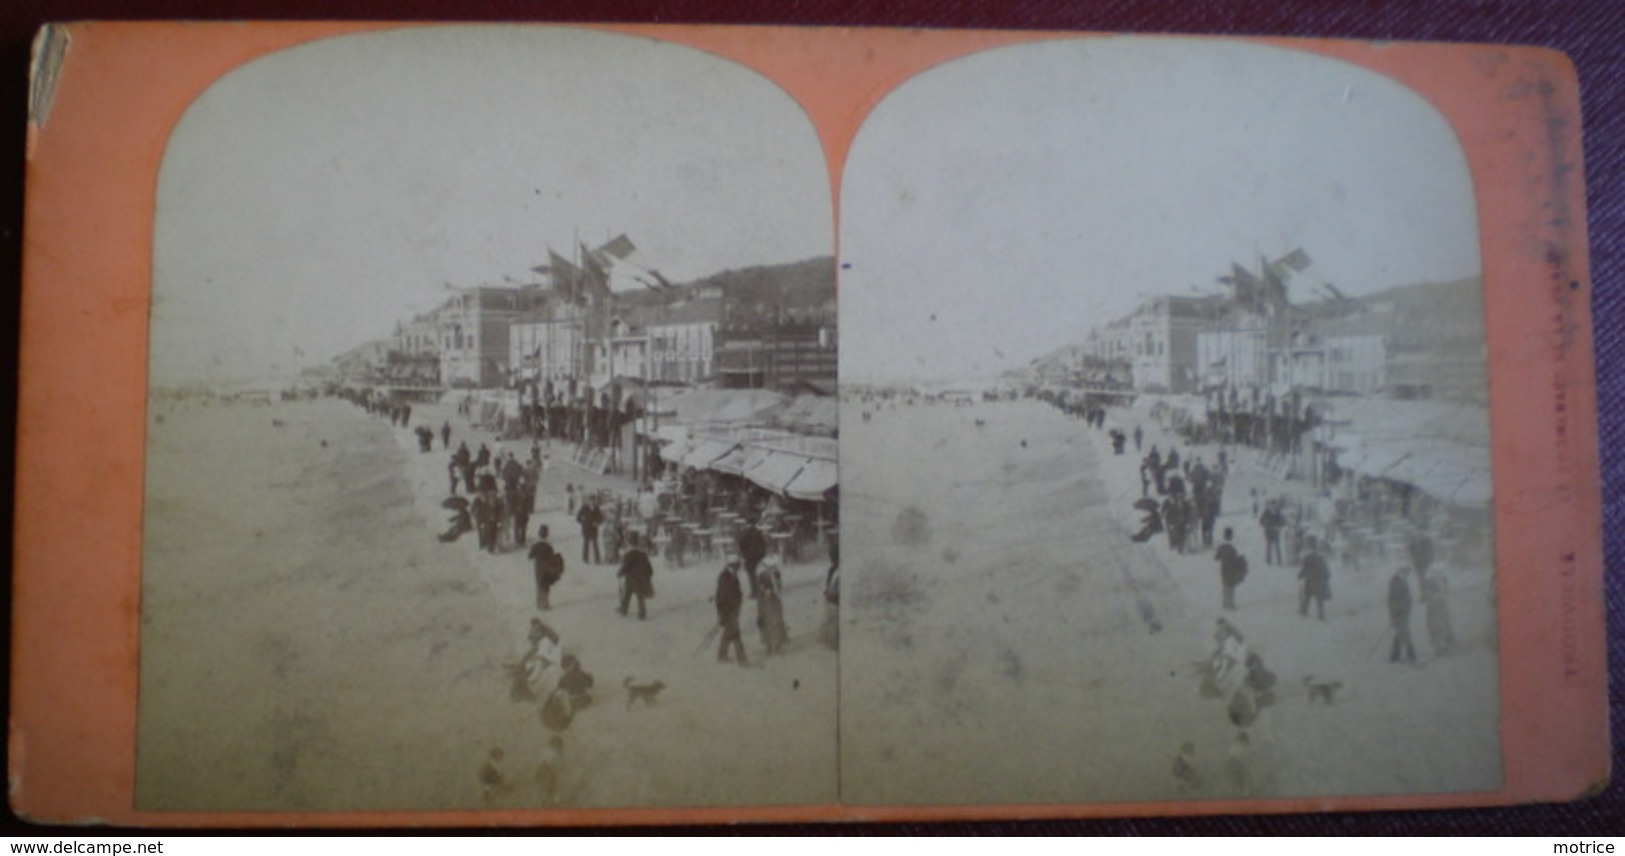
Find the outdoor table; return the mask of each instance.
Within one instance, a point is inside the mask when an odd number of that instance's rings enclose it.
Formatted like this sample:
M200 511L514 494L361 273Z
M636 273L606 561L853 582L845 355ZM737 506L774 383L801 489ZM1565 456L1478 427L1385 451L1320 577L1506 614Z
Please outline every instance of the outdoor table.
M799 553L803 538L803 525L804 517L799 514L787 514L780 518L785 528L792 536L790 547L791 551L799 557Z
M788 562L787 552L792 536L790 532L782 531L769 532L769 537L778 553L781 562Z
M697 528L692 533L695 540L696 548L697 552L707 556L711 556L713 551L712 536L712 530L704 528Z

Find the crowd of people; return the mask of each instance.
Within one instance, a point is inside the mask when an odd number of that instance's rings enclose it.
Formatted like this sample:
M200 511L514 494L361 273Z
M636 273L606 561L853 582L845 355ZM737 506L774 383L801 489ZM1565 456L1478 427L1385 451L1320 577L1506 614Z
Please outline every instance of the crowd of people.
M1382 595L1362 572L1366 567L1388 565L1386 611L1389 663L1416 664L1419 656L1410 630L1418 601L1434 658L1445 657L1458 647L1450 615L1448 575L1435 564L1436 544L1429 526L1439 508L1430 498L1402 484L1384 489L1352 476L1337 486L1285 482L1260 470L1260 485L1238 499L1226 495L1233 480L1238 448L1252 448L1259 457L1293 453L1319 417L1295 396L1251 402L1211 395L1205 420L1193 420L1184 412L1159 402L1146 411L1152 431L1132 419L1133 408L1062 407L1063 397L1050 402L1106 436L1112 453L1103 463L1110 468L1133 445L1140 496L1132 502L1138 523L1129 540L1147 546L1162 543L1170 557L1210 555L1216 564L1219 612L1210 653L1197 662L1199 696L1223 701L1223 715L1236 732L1226 765L1230 788L1249 796L1268 786L1244 760L1252 754L1255 741L1249 734L1263 711L1278 703L1280 682L1259 651L1249 649L1239 618L1237 596L1250 576L1249 554L1266 568L1283 568L1295 574L1297 616L1325 623L1336 578L1381 602ZM1172 770L1181 790L1191 793L1203 787L1193 744L1186 742L1175 757ZM1304 674L1302 678L1309 703L1334 704L1342 682ZM1228 510L1230 519L1245 513L1248 548L1237 538L1237 526L1218 527ZM1184 449L1156 442L1171 437L1184 442ZM1397 554L1389 545L1403 532L1403 547ZM1334 662L1321 671L1337 671ZM1203 452L1213 450L1211 464Z
M673 470L665 485L649 479L628 493L571 482L556 496L557 483L543 478L551 469L550 441L544 447L545 426L535 436L519 440L453 431L452 422L412 424L409 406L368 392L345 395L369 413L388 418L392 426L409 429L421 454L446 454L443 507L449 515L437 540L451 545L472 532L479 552L496 557L521 556L535 585L534 609L521 651L507 666L512 700L536 706L543 726L553 735L537 773L544 801L554 798L564 737L578 713L591 707L596 680L583 663L585 652L565 646L547 615L557 609L579 609L579 605L557 605L554 595L574 561L557 545L549 523L532 524L544 509L562 509L581 535L580 566L614 565L617 615L648 621L656 591L656 559L664 555L668 567L677 568L703 557L721 563L712 596L716 616L710 628L695 628L709 642L717 637L717 661L751 665L787 653L792 630L785 616L783 564L789 552L783 541L770 543L768 531L784 532L789 511L782 499L722 485L708 472ZM505 769L512 757L493 749L478 773L487 801L499 801L519 784ZM829 531L830 567L824 583L826 619L816 636L832 650L838 643L838 604L835 535ZM692 529L661 524L681 520L715 526L720 543L700 545L681 537ZM636 685L628 678L627 690L652 705L662 685ZM756 632L747 637L743 623L753 617ZM724 515L734 522L731 528L716 526ZM475 414L457 410L474 424Z

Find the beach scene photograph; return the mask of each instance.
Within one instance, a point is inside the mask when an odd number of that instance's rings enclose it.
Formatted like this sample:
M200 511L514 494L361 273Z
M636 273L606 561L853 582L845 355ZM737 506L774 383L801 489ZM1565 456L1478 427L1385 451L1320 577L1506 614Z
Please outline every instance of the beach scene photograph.
M791 98L748 68L669 42L566 28L420 27L315 41L244 64L201 94L177 124L162 161L155 210L135 775L136 808L153 811L294 811L697 807L829 804L839 799L835 260L828 172L813 126Z
M844 165L840 213L842 538L840 716L842 797L851 805L962 805L1222 800L1493 791L1501 782L1496 584L1480 254L1473 185L1455 132L1419 95L1390 79L1343 62L1281 48L1210 40L1100 37L1003 47L947 62L898 86L869 113Z

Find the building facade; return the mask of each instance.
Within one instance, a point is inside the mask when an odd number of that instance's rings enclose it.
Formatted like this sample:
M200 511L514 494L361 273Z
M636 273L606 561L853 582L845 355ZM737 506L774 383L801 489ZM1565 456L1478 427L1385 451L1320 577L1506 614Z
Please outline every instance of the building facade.
M506 385L510 377L510 328L516 320L543 307L546 293L536 288L515 288L480 286L464 289L439 311L439 328L441 339L440 371L441 381L445 386L467 388L486 388Z
M398 324L393 338L385 371L391 383L416 387L435 387L440 385L440 334L436 313L430 312Z
M715 335L715 356L717 376L724 387L779 389L800 385L833 389L837 375L835 339L836 330L833 322L770 323L755 325L721 327Z
M1133 386L1138 390L1183 392L1196 389L1198 380L1198 337L1222 312L1224 305L1219 299L1204 297L1164 296L1148 299L1129 317L1125 333L1130 353Z

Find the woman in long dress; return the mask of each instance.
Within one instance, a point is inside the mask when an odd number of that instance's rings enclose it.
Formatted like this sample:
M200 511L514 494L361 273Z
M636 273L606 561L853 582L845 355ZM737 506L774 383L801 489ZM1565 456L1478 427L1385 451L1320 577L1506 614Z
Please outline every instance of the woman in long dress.
M1448 603L1448 581L1445 577L1442 569L1436 568L1426 576L1422 585L1422 594L1425 607L1427 628L1431 644L1436 656L1444 656L1453 649L1455 642L1452 623Z
M779 653L788 641L787 629L785 625L781 596L782 578L777 563L769 560L758 575L758 623L763 645L769 655Z

